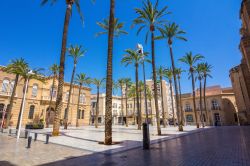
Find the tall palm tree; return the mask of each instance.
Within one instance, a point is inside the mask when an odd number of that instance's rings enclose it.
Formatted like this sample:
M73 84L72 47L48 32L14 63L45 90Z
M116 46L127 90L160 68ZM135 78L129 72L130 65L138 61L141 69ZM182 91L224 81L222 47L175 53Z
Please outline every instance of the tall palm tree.
M81 19L82 20L83 20L83 16L80 9L80 0L65 0L66 6L66 11L65 15L63 31L62 40L61 52L60 57L59 74L57 96L55 111L55 115L53 129L52 135L54 136L58 136L59 134L60 122L61 110L63 106L63 100L62 102L63 94L64 79L65 59L66 49L67 45L68 31L70 20L72 13L72 9L73 5L75 5L80 15ZM50 2L53 4L59 1L55 0L42 0L41 6L42 5L44 5Z
M26 85L29 85L28 84L30 80L38 80L44 83L45 82L45 78L41 73L42 70L44 70L40 68L38 69L33 69L31 70L28 65L23 65L25 66L20 67L20 73L19 73L23 80L24 80L23 89L23 95L19 114L18 119L17 125L16 128L17 130L19 127L20 122L21 124L21 116L22 112L21 111L23 107L25 108L24 103L25 105L25 99L26 101L25 94L25 90L26 90L28 90L28 86L27 87L27 89L26 89Z
M199 89L200 93L199 91L200 95L199 93L200 97L200 102L199 100L200 104L199 102L201 114L200 117L201 122L203 127L205 127L204 120L203 112L202 99L202 80L204 79L203 70L203 65L200 63L198 63L196 67L195 68L195 69L197 73L197 77L199 81L199 87L200 85Z
M79 127L79 123L78 120L80 115L79 113L80 101L82 86L84 85L88 86L91 82L91 78L86 76L86 74L82 73L80 73L76 75L75 82L80 85L79 86L78 100L77 107L76 122L76 127Z
M137 105L136 102L136 98L137 94L136 91L136 86L133 84L132 84L129 89L128 94L128 98L133 98L134 103L133 106L134 106L133 111L134 124L136 124L136 118L135 114L136 106Z
M163 123L164 129L166 126L166 117L164 107L163 92L163 84L164 70L165 70L161 65L157 70L156 72L160 79L161 93L161 99L162 111Z
M136 85L136 102L137 106L138 120L138 130L141 130L141 112L139 102L140 104L139 99L139 85L138 68L140 63L141 63L143 56L136 51L135 51L131 49L128 49L124 51L126 52L126 53L123 58L121 62L125 64L125 66L128 66L130 64L134 64L135 68Z
M202 70L204 78L203 92L204 98L203 97L204 108L206 113L207 119L208 117L208 122L210 122L210 118L209 118L207 109L206 104L206 82L208 77L211 78L212 78L211 74L209 73L211 73L212 65L211 65L206 62L204 63L202 63Z
M192 89L193 93L192 91L193 97L193 103L195 115L196 125L198 129L199 127L199 123L197 119L197 114L195 98L196 94L195 96L195 80L194 75L195 69L194 65L199 61L204 58L203 56L199 54L193 55L193 53L191 52L187 53L186 54L186 55L178 60L188 65L189 67L189 73L191 77L192 81Z
M95 124L95 128L98 128L98 124L99 110L99 100L100 88L102 87L105 80L105 78L100 79L94 78L93 80L92 78L92 83L96 86L97 92L97 96L96 109Z
M113 144L112 143L112 84L113 86L112 79L113 81L112 76L113 69L112 71L113 47L114 32L115 24L115 0L110 0L110 6L109 23L108 42L108 50L107 65L106 84L106 101L105 105L106 109L105 114L105 137L104 144L109 145Z
M153 125L153 114L152 101L154 95L153 94L153 93L148 86L147 86L146 90L147 98L150 102L150 104L151 110L150 108L151 111L150 112L151 120L150 120L152 127Z
M157 131L158 135L161 135L160 121L159 114L158 100L157 83L156 73L155 58L155 46L154 42L155 38L155 30L158 30L161 25L165 22L166 22L163 18L166 14L170 14L167 11L168 6L164 6L162 9L158 9L159 5L159 0L157 0L155 4L154 4L149 0L145 0L143 3L143 7L141 8L136 8L135 10L138 16L133 22L133 25L140 25L140 26L137 32L137 36L144 28L148 28L148 32L147 30L146 35L145 41L147 42L149 31L151 34L151 41L152 61L153 76L154 86L154 91L155 105L156 111L157 127Z
M4 71L11 74L15 74L15 79L14 84L11 95L10 100L10 105L8 109L7 116L7 118L5 126L7 129L10 123L12 112L13 105L14 101L15 93L16 95L16 90L19 78L23 68L28 68L28 63L22 58L19 59L16 59L11 61L11 65L10 63L5 69L4 67Z
M53 64L49 69L52 74L53 79L52 82L52 86L50 94L49 108L46 120L46 126L48 129L49 125L49 122L51 110L51 108L53 96L55 85L55 80L58 76L59 66L57 64Z
M142 118L142 103L143 103L142 99L143 95L142 97L142 93L144 90L144 82L143 81L139 81L139 95L140 105L141 115L140 115ZM144 110L146 113L146 109L144 106ZM144 105L145 105L145 104L144 103Z
M161 36L156 38L161 39L166 39L169 47L171 60L173 73L174 82L176 101L177 115L178 117L176 118L181 120L179 122L178 120L179 131L183 131L183 119L182 115L181 117L179 116L183 114L181 109L180 108L181 103L179 101L179 96L178 91L177 80L175 72L174 72L176 68L175 65L174 57L173 53L172 46L174 39L179 39L185 41L187 41L186 38L182 37L183 34L185 34L185 32L181 30L180 29L178 25L174 23L170 23L172 24L164 25L164 28L160 28Z
M184 112L182 104L182 98L181 85L180 81L181 77L181 74L185 71L180 68L176 68L175 70L175 74L176 74L178 80L179 94L179 101L180 103L181 115L184 123L185 117L184 116Z
M86 52L86 50L82 50L82 46L78 46L78 45L75 46L71 45L68 49L69 56L73 58L73 64L74 64L72 73L71 78L69 93L68 101L67 102L67 106L65 111L64 122L64 129L67 129L68 125L68 114L70 106L71 96L75 74L77 64L80 58L83 57Z
M128 89L131 87L132 83L130 78L124 78L125 88L125 98L126 112L126 127L128 127Z
M114 37L118 37L123 34L125 35L129 33L127 32L124 30L123 31L124 25L124 23L120 23L118 18L115 18L114 21ZM101 28L105 30L101 32L99 32L95 35L98 36L105 34L108 34L109 30L108 32L109 28L109 19L104 19L103 22L97 22L97 25L101 27Z
M122 120L122 125L124 125L124 101L123 103L124 96L123 89L125 85L125 79L123 78L119 79L118 78L117 84L120 89L121 93L121 106Z
M174 107L173 92L173 87L172 89L173 85L172 87L173 72L171 68L168 68L164 70L164 76L168 79L170 86L171 103L172 107L173 117L173 122L174 126L176 125L175 118L175 111ZM178 114L177 117L178 121L179 120L178 118Z

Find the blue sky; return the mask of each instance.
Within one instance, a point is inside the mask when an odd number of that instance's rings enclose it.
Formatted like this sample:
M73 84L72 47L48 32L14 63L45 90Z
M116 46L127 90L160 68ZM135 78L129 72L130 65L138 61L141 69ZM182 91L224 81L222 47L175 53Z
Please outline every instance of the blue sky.
M207 62L213 65L213 79L208 79L208 85L220 85L224 87L231 86L229 75L229 69L240 63L241 55L238 47L240 38L239 31L241 23L239 18L240 0L160 0L160 7L167 5L172 13L165 18L171 22L176 22L181 28L187 32L186 37L189 42L183 42L175 41L173 49L176 60L183 56L187 52L199 53L205 56ZM41 7L39 0L13 0L1 2L0 10L2 14L0 16L1 23L0 30L0 65L7 65L11 59L23 57L29 62L30 66L48 68L51 64L59 62L59 58L61 46L62 31L65 11L65 7L64 0L58 0L58 3L53 6L49 5ZM70 24L68 38L68 45L73 44L80 44L87 49L87 53L79 62L76 73L83 72L89 76L98 78L105 77L107 56L107 36L95 37L95 33L102 31L95 23L109 16L109 0L96 0L96 4L92 4L90 0L81 0L81 7L84 14L84 24L83 26L74 7L73 14ZM113 70L115 80L122 77L131 77L134 81L134 66L123 67L120 62L126 48L135 48L137 42L143 43L146 51L150 51L150 45L144 43L145 30L138 36L136 36L137 26L133 29L130 28L132 21L136 16L133 8L142 6L142 0L117 0L116 5L116 16L120 21L125 23L125 29L129 34L115 39L114 49ZM170 66L170 57L168 48L165 39L161 41L156 41L156 62L157 66ZM73 64L72 60L67 55L66 66L65 80L69 82ZM187 79L187 74L183 74L182 87L183 92L190 92L191 88L191 81ZM146 65L148 79L152 70L151 65ZM181 67L188 69L184 64L176 63ZM139 78L143 79L141 73Z

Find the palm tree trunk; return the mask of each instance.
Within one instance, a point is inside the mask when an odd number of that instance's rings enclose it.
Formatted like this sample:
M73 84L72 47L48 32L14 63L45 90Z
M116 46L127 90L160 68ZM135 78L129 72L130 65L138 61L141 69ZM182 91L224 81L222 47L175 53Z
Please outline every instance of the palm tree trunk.
M123 109L124 107L123 106L124 102L123 104L123 99L122 86L121 87L121 106L122 120L122 125L124 125L124 116Z
M204 88L203 86L204 90L203 88L204 94L203 92L204 98L203 97L204 102L203 100L204 104L204 107L207 119L207 122L210 123L210 119L208 115L206 104L206 75L204 78Z
M10 100L10 104L7 114L7 118L5 128L8 128L9 124L10 126L10 121L12 113L13 103L14 103L14 99L16 92L17 85L19 78L19 74L16 74L15 81L11 96Z
M163 94L163 87L162 83L163 85L162 80L162 76L160 76L161 88L161 101L162 109L163 123L164 128L166 128L166 118L164 108Z
M136 64L135 68L136 66L136 74L135 72L136 76L136 100L137 104L136 102L137 106L137 111L138 123L137 121L138 125L138 130L141 130L141 112L140 108L139 93L139 89L138 80L139 82L138 75L138 64Z
M64 123L64 129L67 129L68 125L68 116L70 105L71 100L71 96L73 85L74 75L75 77L76 64L74 64L74 65L71 78L70 87L69 91L69 95L67 103L67 107L65 111L67 112L65 112Z
M152 100L150 98L151 111L151 124L153 127L153 115L152 104Z
M170 85L170 89L171 101L172 108L173 114L173 122L174 126L176 126L175 117L174 103L173 99L173 95L172 84L172 80L169 80Z
M181 112L180 114L179 100L178 89L176 76L175 69L176 71L175 67L174 58L172 49L172 45L169 45L170 49L170 53L172 66L174 81L175 91L176 103L177 117L179 129L179 131L183 131L183 120L181 116L180 118Z
M155 103L156 115L157 127L157 131L158 135L161 135L160 121L159 114L158 99L157 83L156 73L155 58L154 37L154 33L155 32L151 31L151 42L152 58L152 65L153 73L154 89L154 93Z
M107 63L106 90L106 101L105 106L106 104L105 123L105 139L104 143L107 145L111 145L112 143L112 66L113 48L114 29L115 5L115 0L110 0L110 9L109 24L108 43L108 54Z
M99 90L100 92L99 88L100 89L98 85L97 88L97 96L96 109L95 123L95 128L98 128L98 124L99 110L99 92L100 94Z
M55 79L55 75L54 75L52 83L52 89L50 97L49 106L48 115L47 113L48 116L46 118L46 128L50 127L49 126L50 117L51 109L52 102L54 89Z
M60 123L61 110L63 106L63 100L62 102L63 95L64 77L65 59L66 50L67 42L68 29L72 10L72 4L67 4L67 7L65 15L64 27L63 32L62 45L60 59L59 73L58 90L57 98L56 103L55 112L55 116L54 120L52 136L57 136L59 135Z
M199 79L200 85L200 105L201 115L200 119L201 117L202 126L205 127L204 124L203 112L202 103L202 84L201 79Z
M180 101L179 99L180 103L180 105L182 120L184 126L185 116L184 118L184 113L182 105L182 95L181 97L182 94L181 89L180 78L178 78L179 92L179 97Z
M135 109L136 105L135 107L136 103L136 98L134 97L133 101L134 99L134 108L133 112L134 124L136 124L135 111Z
M80 118L80 114L79 110L80 104L80 98L81 94L82 84L80 84L78 96L77 110L76 119L76 127L79 127L79 123L78 119Z
M126 96L125 97L126 111L126 127L128 127L128 117L127 119L128 115L128 98L127 94L128 90L128 85L126 85L126 89L125 92L126 90L125 94Z
M192 85L193 97L193 103L195 116L196 124L197 128L199 128L199 123L197 117L196 103L195 100L196 97L195 92L195 82L193 72L191 72L192 81Z

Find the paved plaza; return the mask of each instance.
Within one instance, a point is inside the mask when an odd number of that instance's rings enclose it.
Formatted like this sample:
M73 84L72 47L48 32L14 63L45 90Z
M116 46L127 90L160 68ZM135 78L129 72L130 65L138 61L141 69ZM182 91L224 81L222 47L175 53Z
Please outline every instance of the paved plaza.
M0 135L0 165L73 165L88 165L92 166L99 165L103 166L118 165L124 166L125 165L133 166L140 165L188 165L192 166L199 165L208 165L215 166L224 165L229 166L233 165L238 166L245 166L250 165L250 152L248 151L250 146L250 127L243 127L234 126L230 127L220 127L201 130L198 132L194 132L164 141L156 142L151 145L151 150L147 150L145 151L140 147L114 153L108 153L96 152L73 147L58 145L51 143L48 145L41 141L32 142L32 147L29 149L26 148L27 140L21 138L19 143L16 143L16 139L5 134ZM117 129L114 129L114 137ZM118 127L117 130L121 130ZM97 130L102 130L101 128Z

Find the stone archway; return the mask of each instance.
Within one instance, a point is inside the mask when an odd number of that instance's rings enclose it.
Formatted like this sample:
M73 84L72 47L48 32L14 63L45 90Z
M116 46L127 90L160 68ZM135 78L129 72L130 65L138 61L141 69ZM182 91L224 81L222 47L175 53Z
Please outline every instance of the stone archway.
M50 116L49 113L49 106L46 111L46 120L49 116L49 121L48 119L49 125L50 125L54 123L55 111L56 110L52 107L51 106Z
M238 115L235 107L231 100L227 98L223 98L225 99L222 99L224 110L224 123L227 125L237 125L238 123Z

